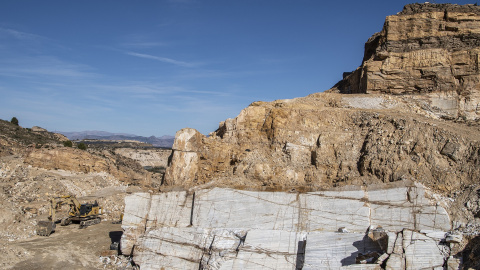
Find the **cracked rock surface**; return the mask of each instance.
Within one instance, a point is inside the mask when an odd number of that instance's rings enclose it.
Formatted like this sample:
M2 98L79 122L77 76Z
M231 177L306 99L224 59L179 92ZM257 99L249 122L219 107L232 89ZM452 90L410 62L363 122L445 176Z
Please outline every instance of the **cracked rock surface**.
M160 194L138 193L127 196L124 220L122 226L124 230L121 246L123 255L133 255L134 261L143 269L257 269L350 269L362 265L368 269L380 269L384 267L391 269L416 269L442 266L451 257L450 244L446 242L447 232L452 230L450 218L444 206L420 183L405 182L363 189L356 187L304 193L251 191L220 188L165 192ZM357 264L357 258L362 254L378 254L369 264ZM377 263L380 254L385 254L381 262Z

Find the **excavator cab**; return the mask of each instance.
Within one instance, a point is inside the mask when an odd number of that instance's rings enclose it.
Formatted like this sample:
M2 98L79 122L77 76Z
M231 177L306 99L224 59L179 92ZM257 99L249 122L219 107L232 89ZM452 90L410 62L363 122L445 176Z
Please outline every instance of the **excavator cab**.
M82 204L80 207L80 216L85 216L86 214L91 212L92 210L92 205L86 204Z

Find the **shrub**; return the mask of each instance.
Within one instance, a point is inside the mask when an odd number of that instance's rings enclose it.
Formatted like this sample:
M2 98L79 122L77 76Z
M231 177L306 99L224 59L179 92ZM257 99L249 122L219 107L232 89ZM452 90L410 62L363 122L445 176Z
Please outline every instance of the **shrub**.
M64 140L63 145L66 147L72 147L73 145L73 143L69 140L65 141Z
M166 168L163 166L153 166L155 167L149 166L145 166L144 169L150 172L157 173L165 173Z
M18 126L19 124L19 122L17 118L16 117L12 117L11 121L9 121L13 124Z
M87 149L87 145L84 143L82 142L78 144L77 147L82 150L86 150Z

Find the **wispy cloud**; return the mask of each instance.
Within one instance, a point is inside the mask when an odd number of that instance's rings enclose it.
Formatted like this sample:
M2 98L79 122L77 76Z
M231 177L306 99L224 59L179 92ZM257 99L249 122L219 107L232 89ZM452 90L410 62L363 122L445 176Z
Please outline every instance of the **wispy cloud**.
M119 84L93 84L86 86L90 89L95 89L102 93L110 93L110 95L126 95L132 98L146 98L153 100L157 98L161 98L177 96L187 96L183 94L193 94L199 96L223 97L232 95L226 91L216 91L192 89L189 87L184 87L177 85L165 85L154 82L135 82L131 81L131 82Z
M147 31L143 32L137 32L128 34L121 37L120 38L121 41L118 44L120 47L132 49L148 49L167 46L171 45L163 40L158 40L158 34Z
M124 52L128 55L137 57L141 58L150 59L166 63L173 64L178 66L187 67L194 67L199 65L198 63L194 63L181 61L169 58L156 56L147 54L132 52Z
M153 48L158 47L166 46L167 44L163 42L126 42L121 44L122 47L132 48L145 49Z
M9 36L19 40L35 40L39 41L43 40L47 40L49 39L39 35L23 32L8 28L4 28L0 27L0 36Z
M58 78L65 77L74 78L93 77L97 75L89 71L93 68L86 65L66 62L55 57L47 56L40 56L36 57L25 57L6 60L0 60L0 75L6 76L17 77L47 76L50 76Z

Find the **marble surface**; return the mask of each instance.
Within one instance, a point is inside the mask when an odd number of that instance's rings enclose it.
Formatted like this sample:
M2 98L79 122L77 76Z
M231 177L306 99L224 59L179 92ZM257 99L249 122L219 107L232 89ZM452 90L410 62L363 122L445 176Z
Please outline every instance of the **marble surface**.
M440 245L446 231L450 230L450 220L446 211L434 201L425 197L425 191L421 185L412 185L407 187L354 189L304 193L266 192L217 188L192 191L175 191L157 194L139 193L127 196L123 225L124 232L121 245L123 254L132 255L135 262L143 269L223 269L380 269L380 263L356 264L357 256L375 251L388 269L416 269L441 265L448 259L449 251L447 246ZM385 231L382 240L369 238L369 229L378 227Z

